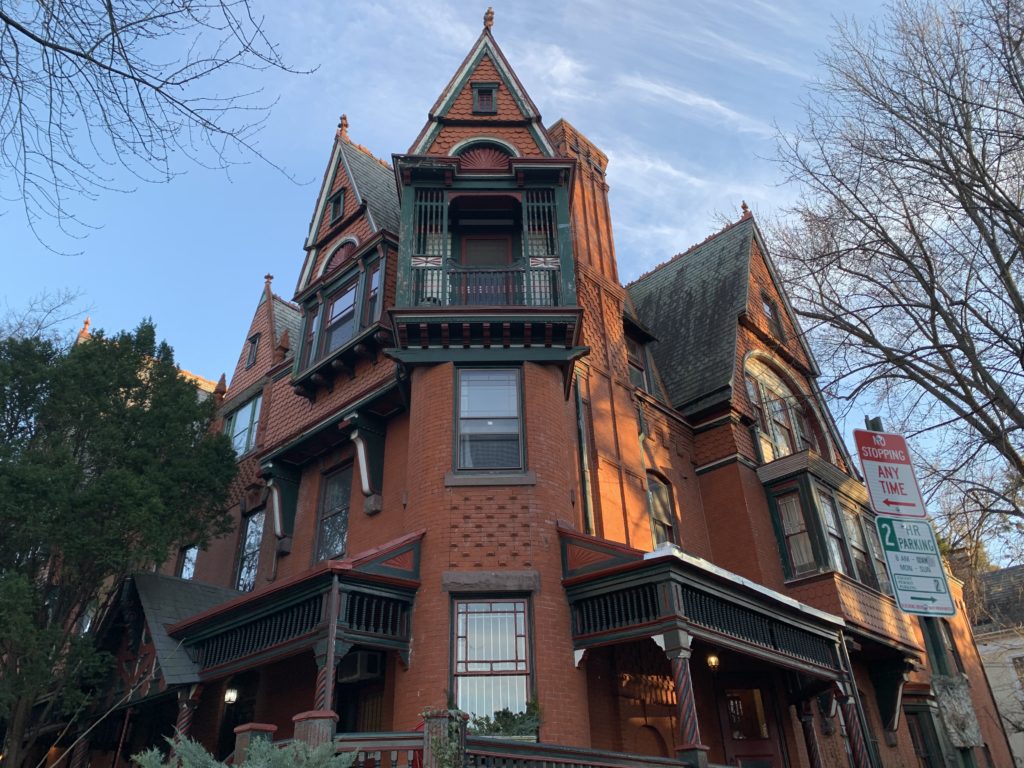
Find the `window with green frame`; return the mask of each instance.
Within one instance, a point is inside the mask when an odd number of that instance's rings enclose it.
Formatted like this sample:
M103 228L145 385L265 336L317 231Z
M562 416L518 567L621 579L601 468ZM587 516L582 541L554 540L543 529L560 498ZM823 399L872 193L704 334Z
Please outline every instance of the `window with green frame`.
M487 82L487 83L472 83L473 99L473 112L479 114L493 114L497 112L497 97L498 83Z
M457 469L462 470L518 470L524 467L520 386L520 373L518 369L462 368L457 371Z
M257 395L233 411L225 418L224 431L230 439L237 455L241 456L249 452L255 446L262 396Z
M804 476L799 482L791 481L772 493L776 524L787 578L795 578L820 571L835 570L884 594L891 594L891 587L884 556L871 515L861 507L822 483Z
M305 368L329 357L346 346L362 331L379 321L381 306L380 296L382 287L383 270L381 260L375 257L363 261L336 279L323 291L310 299L305 305L305 330L301 360L301 368Z
M453 681L455 705L472 716L492 716L505 708L514 713L526 711L531 695L529 651L529 618L526 598L476 598L454 600L454 658Z

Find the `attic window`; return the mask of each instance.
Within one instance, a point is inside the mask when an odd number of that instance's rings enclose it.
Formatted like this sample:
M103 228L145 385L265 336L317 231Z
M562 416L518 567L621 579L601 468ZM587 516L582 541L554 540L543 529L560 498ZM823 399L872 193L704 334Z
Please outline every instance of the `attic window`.
M245 366L246 369L250 368L255 364L257 357L258 347L260 339L260 334L257 333L248 339L248 344L246 361Z
M473 112L476 114L493 114L497 112L496 97L496 92L498 87L498 83L475 83L472 85L473 91Z
M761 296L763 312L767 320L770 329L775 336L781 341L785 341L786 338L777 303L766 293L762 292Z
M339 220L343 216L344 202L344 189L338 191L329 198L328 205L330 219L330 223L333 224Z

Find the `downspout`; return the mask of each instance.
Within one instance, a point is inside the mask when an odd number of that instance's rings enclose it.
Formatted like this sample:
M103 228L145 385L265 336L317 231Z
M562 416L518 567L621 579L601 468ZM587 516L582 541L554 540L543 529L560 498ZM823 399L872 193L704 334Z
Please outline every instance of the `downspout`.
M850 689L850 695L853 699L868 755L869 760L874 768L884 768L880 763L877 755L874 740L870 738L870 730L854 674L851 661L846 644L844 633L840 632L840 639L839 646L841 650L843 667L849 679Z
M583 490L582 497L585 533L589 535L596 535L592 504L591 472L590 474L588 444L586 438L586 427L583 414L583 404L580 387L580 375L578 370L575 375L575 395L577 418L578 446L579 459L581 470Z

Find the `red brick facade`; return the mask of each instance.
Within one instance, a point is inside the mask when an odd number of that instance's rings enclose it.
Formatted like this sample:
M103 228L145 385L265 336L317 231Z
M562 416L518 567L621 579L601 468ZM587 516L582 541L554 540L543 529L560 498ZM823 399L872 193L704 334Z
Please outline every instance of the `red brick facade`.
M236 533L210 543L199 555L193 579L226 587L238 586L245 514L266 513L251 593L168 627L171 636L193 649L292 599L325 573L347 590L409 595L409 636L390 643L339 641L335 657L324 642L280 644L195 673L203 686L192 734L215 750L228 722L223 692L247 674L254 681L251 719L277 726L276 738L292 736L292 715L316 708L318 668L325 665L340 730L408 731L417 727L425 710L457 704L455 601L526 600L528 694L541 708L540 743L725 765L759 754L765 765L813 766L816 749L824 766L917 766L919 762L905 716L882 723L886 706L899 708L896 679L907 673L903 704L932 718L937 746L953 756L929 670L937 670L917 619L900 612L889 595L831 565L819 511L804 512L819 563L812 574L787 572L785 535L773 495L798 486L812 499L820 484L857 480L813 381L816 370L749 215L638 281L655 279L741 231L749 231L741 276L745 300L730 321L726 396L693 412L672 404L671 385L682 373L664 363L634 289L618 282L604 154L564 119L546 128L486 29L408 154L399 158L392 184L400 189L401 231L387 231L364 177L348 177L340 152L365 152L339 130L307 243L294 304L274 295L268 279L248 334L261 336L254 366L243 349L220 410L225 419L258 394L263 400L256 435L232 491ZM563 276L559 297L573 296L569 306L496 307L465 299L442 306L409 304L425 230L413 203L423 184L446 195L485 194L450 154L468 139L500 140L516 148L507 174L496 174L492 198L521 218L526 192L560 162L571 170L551 184L566 206L572 276ZM460 371L477 366L516 370L522 466L506 472L468 471L459 465ZM817 665L724 628L701 625L683 610L644 625L618 601L619 580L657 569L679 578L658 583L659 599L690 588L730 610L777 628L790 621L809 637L831 638L831 657ZM746 373L768 369L788 394L790 419L804 413L809 467L778 478L764 452L759 406L748 394ZM356 316L367 308L369 257L384 263L379 317L356 320L352 345L331 349L311 331L311 317L320 316L319 335L331 320L324 308L343 273L361 280ZM319 562L328 475L344 466L353 468L344 551L330 563ZM1008 766L1009 755L986 685L969 687L981 741L963 746L957 759ZM589 588L617 613L598 641L587 638L578 590ZM981 680L980 662L963 612L947 621L967 680ZM527 327L557 324L556 309L581 318L577 342L536 344ZM342 680L346 654L368 649L382 655L384 667L354 684ZM379 568L374 554L415 533L416 549L393 560L411 576ZM474 112L473 83L497 84L495 113ZM345 190L344 209L332 224L323 207L337 190ZM336 246L354 241L346 262L323 272ZM682 723L695 716L701 743L687 743ZM565 543L572 534L587 553L570 562ZM656 517L658 499L669 499L670 521ZM648 349L645 370L637 369L636 348ZM855 722L841 722L847 695ZM399 324L422 341L406 345ZM657 535L671 540L651 558ZM866 753L856 754L855 732L864 738ZM765 312L766 302L778 310L777 326ZM365 474L380 486L361 490ZM524 257L523 272L540 268Z

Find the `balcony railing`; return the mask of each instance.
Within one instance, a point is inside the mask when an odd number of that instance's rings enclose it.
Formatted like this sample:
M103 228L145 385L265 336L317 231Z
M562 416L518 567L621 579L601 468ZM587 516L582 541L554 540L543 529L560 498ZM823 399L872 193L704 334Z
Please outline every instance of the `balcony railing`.
M559 300L560 270L556 268L526 269L496 269L428 267L413 267L413 303L417 306L518 306L541 307L558 306Z

